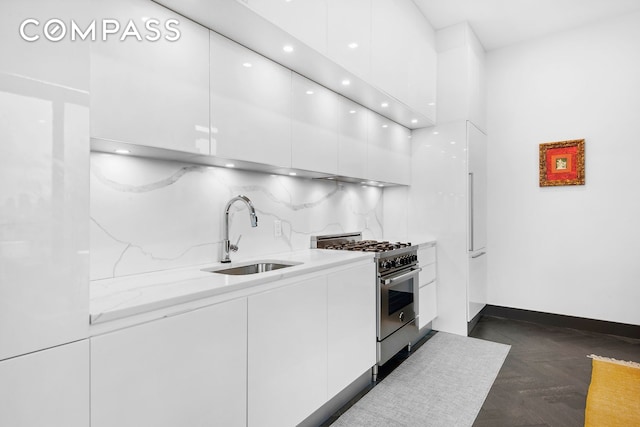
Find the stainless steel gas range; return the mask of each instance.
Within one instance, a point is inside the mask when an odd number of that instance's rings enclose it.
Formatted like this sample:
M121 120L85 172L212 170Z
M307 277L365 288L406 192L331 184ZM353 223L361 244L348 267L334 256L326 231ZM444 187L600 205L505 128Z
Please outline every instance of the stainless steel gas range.
M417 246L413 246L409 243L368 240L362 240L362 232L331 235L311 236L311 248L374 252L377 269L377 350L377 366L382 365L406 346L410 347L418 339L418 331L416 320L418 313L418 275L421 270L418 263Z

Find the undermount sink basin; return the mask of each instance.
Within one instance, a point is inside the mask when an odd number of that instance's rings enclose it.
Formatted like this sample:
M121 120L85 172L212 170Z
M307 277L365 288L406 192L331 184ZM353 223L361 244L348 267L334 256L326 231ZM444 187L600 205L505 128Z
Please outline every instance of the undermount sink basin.
M272 271L281 269L301 264L296 262L274 261L265 261L263 262L258 262L234 266L227 268L222 268L216 267L207 269L203 269L203 271L214 273L230 275L246 275Z

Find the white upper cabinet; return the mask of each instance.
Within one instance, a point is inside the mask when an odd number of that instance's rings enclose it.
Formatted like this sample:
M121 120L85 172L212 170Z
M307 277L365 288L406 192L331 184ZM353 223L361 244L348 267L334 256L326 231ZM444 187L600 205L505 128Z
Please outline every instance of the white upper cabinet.
M371 16L372 0L328 0L328 57L356 75L367 81L371 79Z
M116 20L123 26L131 21L139 29L141 40L130 34L123 42L118 39L126 32L123 27L113 39L91 43L91 137L209 155L209 39L208 30L152 2L144 0L116 0L112 1L94 1L95 15ZM161 34L160 40L150 41L144 38L155 34L145 31L145 23L149 18L156 19L161 23L156 28ZM172 26L179 31L179 38L173 42L166 39L175 37L176 33L165 30L164 25L172 19L178 21Z
M315 0L311 1L307 0L298 1L276 0L246 0L243 2L256 12L310 47L324 54L327 52L327 0Z
M211 154L220 157L254 162L283 167L291 167L291 71L248 49L212 31L211 34Z
M366 173L368 126L367 118L369 113L367 109L358 104L341 96L339 100L338 117L338 124L339 128L338 141L338 175L358 178L366 178Z
M403 0L372 1L372 13L371 17L372 25L371 57L372 83L397 99L406 103L408 99L408 80L409 60L410 56L407 49L409 38L407 31L406 15L404 10L408 2Z
M292 77L292 126L291 153L292 167L305 170L334 174L338 172L338 107L339 95L293 72Z
M429 24L414 3L401 0L389 0L385 1L374 1L372 11L372 43L371 54L372 82L380 88L418 112L435 122L436 66L435 34Z
M368 122L369 133L368 138L367 161L367 178L372 180L398 184L409 185L411 176L410 170L411 160L410 131L402 126L377 114L370 112Z

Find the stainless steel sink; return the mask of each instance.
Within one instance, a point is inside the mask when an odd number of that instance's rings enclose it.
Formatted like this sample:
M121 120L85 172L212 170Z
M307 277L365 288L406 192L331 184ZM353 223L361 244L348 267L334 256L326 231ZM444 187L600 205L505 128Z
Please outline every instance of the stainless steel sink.
M228 268L222 268L216 267L201 270L213 273L231 275L245 275L261 273L285 268L301 264L297 262L275 261L266 261L262 262L258 262L233 266Z

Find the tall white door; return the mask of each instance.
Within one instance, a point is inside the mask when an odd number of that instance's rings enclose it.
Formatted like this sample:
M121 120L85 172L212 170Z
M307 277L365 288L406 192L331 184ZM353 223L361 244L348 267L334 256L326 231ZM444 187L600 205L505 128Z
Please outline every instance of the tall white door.
M472 122L467 122L468 155L469 169L469 251L477 251L486 247L486 228L487 206L486 202L487 186L487 137Z

